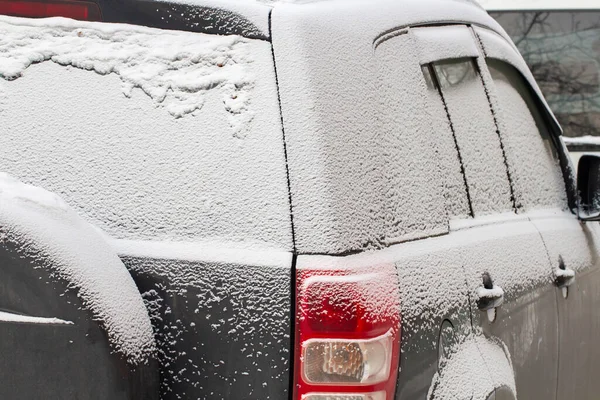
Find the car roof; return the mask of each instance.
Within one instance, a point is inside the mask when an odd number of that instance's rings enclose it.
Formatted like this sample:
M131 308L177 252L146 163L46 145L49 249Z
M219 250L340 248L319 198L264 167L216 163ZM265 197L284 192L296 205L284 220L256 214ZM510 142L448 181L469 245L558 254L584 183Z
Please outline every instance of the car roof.
M231 22L231 18L226 24L231 32L245 36L270 40L270 15L274 9L291 5L297 7L298 12L302 13L303 8L322 10L322 14L330 14L333 7L343 12L348 8L356 9L362 7L365 11L364 17L376 21L378 14L382 18L389 13L400 17L399 20L407 20L405 14L418 16L414 21L415 25L422 24L443 22L447 20L452 23L461 20L461 22L470 22L467 13L462 20L451 11L458 6L463 10L473 9L479 12L484 10L477 0L424 0L420 1L408 0L270 0L159 0L151 4L160 3L164 4L183 5L189 7L230 13L238 18L238 21L247 23L250 28L246 28L245 32L239 29L230 29L237 24ZM177 17L178 13L174 13L169 17ZM335 18L331 18L331 23L335 25ZM144 0L128 0L132 2L139 2ZM494 30L494 22L489 22ZM114 1L112 0L96 0L100 1ZM210 24L214 29L215 23Z
M480 0L480 4L488 11L523 11L546 10L591 10L596 9L600 10L600 2L597 0L572 0L568 1L562 0Z
M338 29L350 29L357 28L351 26L343 27L336 16L346 13L356 13L369 26L384 33L386 29L398 27L398 24L406 26L448 23L472 23L485 26L502 34L503 30L485 11L476 0L152 0L125 0L116 2L112 0L94 0L101 9L102 21L112 23L126 23L164 29L188 31L224 35L238 35L254 39L271 40L270 22L272 13L281 8L292 7L300 15L309 13L314 18L327 20L327 24Z

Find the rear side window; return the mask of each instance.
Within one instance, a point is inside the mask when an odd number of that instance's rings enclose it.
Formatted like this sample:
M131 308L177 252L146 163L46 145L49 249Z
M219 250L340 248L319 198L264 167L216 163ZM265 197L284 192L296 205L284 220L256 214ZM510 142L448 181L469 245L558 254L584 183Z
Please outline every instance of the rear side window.
M565 186L557 152L545 122L530 93L528 85L517 70L508 64L494 59L488 59L487 64L490 72L492 84L490 88L492 105L495 111L498 127L505 150L507 163L514 189L516 208L525 210L548 207L568 208Z
M432 66L441 96L445 104L457 147L462 163L473 215L478 216L499 212L512 211L511 192L502 150L495 123L480 75L473 59L468 58L435 62Z
M58 194L88 220L111 236L119 239L197 241L205 239L240 242L249 240L287 249L292 247L289 208L281 125L270 42L234 36L222 36L110 24L95 24L62 20L31 20L14 18L0 23L0 164L5 172Z

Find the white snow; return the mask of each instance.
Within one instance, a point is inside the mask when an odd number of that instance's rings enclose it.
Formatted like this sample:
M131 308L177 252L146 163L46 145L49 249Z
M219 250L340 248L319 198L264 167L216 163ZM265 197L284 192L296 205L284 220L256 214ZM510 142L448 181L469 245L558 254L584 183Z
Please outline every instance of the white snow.
M57 318L51 317L39 317L23 315L1 311L0 312L0 322L19 323L44 324L57 324L72 325L73 322Z
M413 25L471 21L501 31L500 27L479 7L464 1L440 1L432 0L382 1L370 8L361 1L333 1L302 4L279 3L272 10L273 46L277 67L287 148L294 222L298 251L313 253L339 253L379 248L395 243L445 233L448 229L447 213L464 215L463 195L449 193L462 186L456 171L445 180L446 168L439 165L453 155L447 151L448 133L448 124L440 118L439 101L429 96L419 63L432 57L420 53L406 27Z
M490 225L520 221L526 221L529 214L516 214L513 212L504 212L502 213L497 213L478 217L470 219L455 218L450 220L450 230L463 230L478 226Z
M12 201L18 201L35 203L36 205L51 209L68 210L68 205L58 196L39 187L22 183L21 181L3 172L0 172L0 196L5 199L9 199Z
M215 241L189 242L149 241L114 239L110 238L109 242L119 256L169 260L176 260L192 262L201 262L246 265L258 265L268 267L279 268L283 267L287 268L291 265L292 253L281 250L264 248L264 243L251 243L247 242L239 243L231 243Z
M485 57L495 59L509 63L519 71L531 86L544 106L549 110L550 108L528 66L514 45L512 41L506 34L503 29L497 30L493 30L481 27L473 27L475 33L481 44ZM550 111L550 115L552 116L557 126L559 126L558 122L555 118L553 113Z
M243 248L246 243L260 243L262 247L290 250L292 246L288 197L281 125L270 43L265 41L154 29L117 24L96 24L62 19L38 20L0 18L0 71L15 80L0 79L0 162L6 172L58 194L86 219L114 238L132 240L197 242L207 240L236 243Z
M487 289L483 287L479 287L476 292L477 296L479 299L484 298L499 298L503 296L504 292L502 288L494 285L492 289Z
M575 277L575 273L573 270L569 269L561 270L563 269L557 269L555 272L556 277L560 277L571 278Z
M463 340L454 347L447 360L443 360L442 367L434 376L427 398L431 398L435 394L435 399L463 399L486 400L488 395L493 392L494 388L505 386L517 397L515 380L512 371L512 365L504 346L496 340L474 335Z
M475 217L495 213L500 213L512 210L511 193L503 155L500 140L483 84L472 59L463 59L441 64L434 64L440 78L441 89L446 103L463 163L466 182L468 186L472 206Z
M565 144L570 145L568 144L573 144L596 145L596 146L600 145L600 137L594 136L571 137L569 137L563 136L562 138Z
M484 79L488 87L490 100L494 109L500 135L503 143L506 160L512 181L517 209L552 208L567 208L568 206L563 174L558 159L558 155L551 140L549 129L537 110L532 98L527 93L517 70L506 63L488 62L490 75L483 69ZM501 42L489 42L488 48L495 48Z
M124 356L131 364L145 363L155 350L154 336L148 315L136 286L131 277L116 254L94 229L69 208L57 196L38 188L18 183L15 179L4 173L0 173L0 243L18 246L22 255L35 258L39 267L47 269L49 278L69 283L69 290L76 290L84 305L107 333L114 350ZM42 322L32 317L31 322Z
M91 70L103 75L114 73L122 79L122 92L129 98L134 88L140 88L153 99L157 106L165 107L172 116L181 117L203 107L207 91L217 89L221 94L224 106L229 113L232 126L239 132L251 117L247 111L251 96L254 78L248 71L247 64L252 62L251 47L245 39L237 36L222 36L187 33L113 24L78 22L57 18L42 21L7 17L0 17L0 77L10 80L19 78L31 64L50 60L64 66L68 65L87 70Z
M464 58L470 57L471 58L479 56L479 50L468 27L467 26L453 26L417 28L410 30L416 39L415 44L419 47L421 64L429 63L440 60Z

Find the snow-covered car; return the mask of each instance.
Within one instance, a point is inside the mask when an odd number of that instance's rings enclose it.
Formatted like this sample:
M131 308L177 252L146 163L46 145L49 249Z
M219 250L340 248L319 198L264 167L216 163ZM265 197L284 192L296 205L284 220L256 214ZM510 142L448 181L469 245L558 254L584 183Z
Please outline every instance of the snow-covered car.
M0 0L0 227L0 399L213 399L372 400L418 399L592 399L600 392L600 346L596 345L600 324L600 201L600 160L589 155L581 159L576 180L557 122L528 67L503 29L477 3L466 0L335 0L284 2L217 0L169 1L123 0Z

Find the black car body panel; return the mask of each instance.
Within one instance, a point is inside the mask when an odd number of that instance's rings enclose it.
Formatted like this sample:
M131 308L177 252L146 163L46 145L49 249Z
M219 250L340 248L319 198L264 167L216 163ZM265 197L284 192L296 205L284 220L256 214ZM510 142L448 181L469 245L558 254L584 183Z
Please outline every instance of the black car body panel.
M123 260L136 282L149 311L155 331L161 368L161 399L198 398L229 399L287 399L290 382L291 280L288 267L256 266L214 262L146 259L124 256Z

